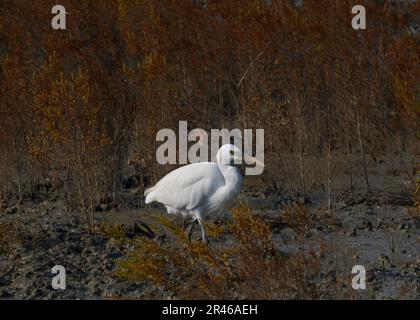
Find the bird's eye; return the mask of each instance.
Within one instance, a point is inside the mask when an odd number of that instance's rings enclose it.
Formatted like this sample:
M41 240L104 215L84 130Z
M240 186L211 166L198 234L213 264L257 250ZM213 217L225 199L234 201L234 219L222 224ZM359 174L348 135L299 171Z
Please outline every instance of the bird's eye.
M230 150L230 154L233 155L234 155L235 151L234 153L234 150Z

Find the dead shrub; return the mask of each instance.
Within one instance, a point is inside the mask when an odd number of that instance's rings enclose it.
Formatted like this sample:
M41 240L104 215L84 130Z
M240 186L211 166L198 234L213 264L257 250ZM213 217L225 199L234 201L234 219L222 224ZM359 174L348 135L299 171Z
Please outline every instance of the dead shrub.
M335 197L341 188L370 191L375 186L373 176L380 168L377 159L398 155L399 161L389 165L391 170L404 174L415 185L410 164L416 160L410 150L417 145L419 117L417 69L412 67L418 64L417 36L411 30L418 3L386 5L374 0L364 1L370 14L370 27L357 34L350 26L352 4L348 1L306 1L300 7L292 1L198 1L138 0L67 1L66 7L72 14L71 25L65 33L50 32L51 2L46 0L31 3L11 1L0 9L0 191L4 197L14 194L20 201L37 193L37 187L48 179L56 180L55 189L60 189L74 211L84 214L88 225L93 229L95 222L95 207L104 203L116 206L125 201L127 175L134 175L139 193L174 167L160 165L155 161L156 133L162 128L176 129L180 120L187 120L190 128L200 127L209 132L213 128L265 129L265 185L279 193L286 191L306 198L312 190L324 192L329 214ZM57 179L50 179L53 171Z
M7 254L11 253L15 247L22 243L22 239L19 235L19 233L16 227L17 226L12 223L0 223L0 253Z
M413 207L407 208L407 212L415 224L420 224L420 176L418 175L417 174L416 189L413 193L413 197L414 203Z
M314 222L311 216L307 207L301 204L296 204L285 208L283 213L282 218L286 225L292 229L298 234L306 235L314 226Z
M147 281L162 289L172 291L178 298L189 299L284 299L289 298L296 299L317 298L316 281L319 270L319 258L314 252L300 253L288 256L283 255L275 246L271 237L271 232L268 226L247 207L243 206L233 210L233 220L225 228L208 223L207 228L216 232L219 237L232 238L223 245L214 240L211 246L200 242L189 242L184 230L171 221L167 216L160 215L157 220L170 236L172 240L162 243L156 240L138 238L134 240L135 249L124 259L118 262L118 276L135 281Z
M109 223L100 223L97 227L98 232L102 234L108 238L113 239L118 243L123 243L126 239L126 233L124 229L123 225L117 224L117 225Z

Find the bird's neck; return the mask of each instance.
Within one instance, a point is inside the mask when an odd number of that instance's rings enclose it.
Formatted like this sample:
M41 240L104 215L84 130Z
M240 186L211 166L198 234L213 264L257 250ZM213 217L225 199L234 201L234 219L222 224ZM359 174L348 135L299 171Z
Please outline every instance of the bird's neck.
M239 169L231 165L219 164L219 168L225 179L226 187L230 189L239 190L241 186L242 182L242 177Z

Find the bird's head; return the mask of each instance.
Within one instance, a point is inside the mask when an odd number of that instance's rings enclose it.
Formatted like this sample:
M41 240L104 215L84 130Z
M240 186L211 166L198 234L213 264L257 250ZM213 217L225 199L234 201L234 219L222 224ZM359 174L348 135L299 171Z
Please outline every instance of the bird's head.
M242 164L242 153L240 149L234 145L230 144L226 144L221 147L217 153L216 157L217 161L218 164L233 165L237 165Z
M220 166L220 164L235 166L240 167L241 171L244 170L247 165L252 166L259 166L263 168L264 164L260 161L250 155L242 152L241 149L234 145L230 144L224 144L219 150L216 156L217 162Z

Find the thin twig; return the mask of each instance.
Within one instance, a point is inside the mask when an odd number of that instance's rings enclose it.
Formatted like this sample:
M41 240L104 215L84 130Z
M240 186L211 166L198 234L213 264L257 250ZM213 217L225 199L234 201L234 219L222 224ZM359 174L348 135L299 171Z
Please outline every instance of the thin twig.
M262 55L269 46L271 44L272 40L271 38L262 50L250 64L242 76L240 80L237 85L238 89L240 87L243 81L255 63Z

